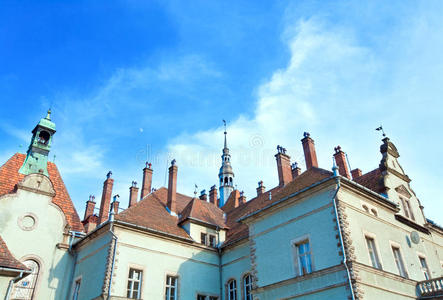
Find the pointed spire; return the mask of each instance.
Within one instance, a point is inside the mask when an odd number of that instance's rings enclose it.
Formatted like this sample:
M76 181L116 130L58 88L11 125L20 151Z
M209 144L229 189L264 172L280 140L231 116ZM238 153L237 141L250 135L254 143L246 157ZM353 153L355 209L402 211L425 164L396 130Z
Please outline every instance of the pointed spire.
M224 126L224 149L227 149L227 135L226 122L227 121L223 120Z

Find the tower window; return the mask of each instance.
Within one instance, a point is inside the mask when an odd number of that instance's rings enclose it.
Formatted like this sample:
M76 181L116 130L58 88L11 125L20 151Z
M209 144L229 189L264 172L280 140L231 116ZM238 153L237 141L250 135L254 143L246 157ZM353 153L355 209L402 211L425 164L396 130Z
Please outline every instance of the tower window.
M48 132L46 131L40 131L38 138L38 142L46 145L48 143L50 136Z
M227 184L228 182L228 177L225 177L224 179L224 183Z

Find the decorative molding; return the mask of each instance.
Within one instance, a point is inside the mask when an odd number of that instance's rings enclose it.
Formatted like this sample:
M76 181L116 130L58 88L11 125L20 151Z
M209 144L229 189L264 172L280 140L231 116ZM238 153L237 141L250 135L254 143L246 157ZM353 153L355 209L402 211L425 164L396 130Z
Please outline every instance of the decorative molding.
M426 234L430 234L430 233L429 229L416 223L405 217L399 214L395 214L395 219L402 223L419 231Z

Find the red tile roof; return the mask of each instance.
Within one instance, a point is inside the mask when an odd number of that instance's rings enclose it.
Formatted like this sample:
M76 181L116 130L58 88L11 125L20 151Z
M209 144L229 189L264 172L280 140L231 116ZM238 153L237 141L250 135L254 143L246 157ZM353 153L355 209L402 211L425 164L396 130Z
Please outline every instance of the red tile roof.
M256 197L232 210L227 211L227 224L229 228L224 246L226 246L249 236L249 231L247 225L237 222L238 219L249 214L259 210L283 198L310 186L333 175L333 172L314 167L304 172L286 185L282 187L278 186ZM269 193L271 193L271 199L269 199Z
M71 228L71 230L78 231L84 231L83 225L81 224L80 219L67 191L66 187L61 177L55 164L49 161L47 165L49 177L53 185L56 194L52 200L52 202L62 210L66 218L68 224ZM25 176L25 175L18 172L26 157L26 154L16 153L4 164L0 168L0 196L15 192L16 184L22 180Z
M181 217L179 223L180 223L188 219L192 219L197 220L220 227L221 228L226 228L226 226L223 215L224 213L222 209L218 208L215 204L196 198L193 198L189 203L183 210L181 213Z
M378 168L377 168L359 177L357 177L354 181L359 184L377 193L384 193L385 189L383 183L382 174L380 169Z
M137 225L168 234L191 240L191 238L185 230L177 224L178 218L169 214L166 209L167 193L167 189L163 187L150 194L136 204L127 209L115 216L116 220L125 222ZM177 207L179 211L184 209L184 207L193 199L191 198L177 193Z
M2 237L0 235L0 267L23 270L28 270L27 267L20 262L12 255Z

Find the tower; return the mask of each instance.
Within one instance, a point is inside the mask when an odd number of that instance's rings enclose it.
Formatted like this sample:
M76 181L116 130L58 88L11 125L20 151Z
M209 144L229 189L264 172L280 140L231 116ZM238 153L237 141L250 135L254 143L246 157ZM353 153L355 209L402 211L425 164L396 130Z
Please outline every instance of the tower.
M232 170L230 159L231 159L227 145L227 138L226 123L223 119L225 129L224 134L224 144L223 153L221 157L222 159L222 165L219 172L219 177L220 187L219 185L220 197L219 206L221 207L225 204L234 188L233 182L234 174Z
M56 131L55 124L51 120L51 110L49 109L46 117L41 119L32 132L33 134L30 145L27 151L27 155L25 160L19 171L19 173L27 175L34 173L42 173L47 176L49 176L47 170L48 154L50 150L53 135Z

